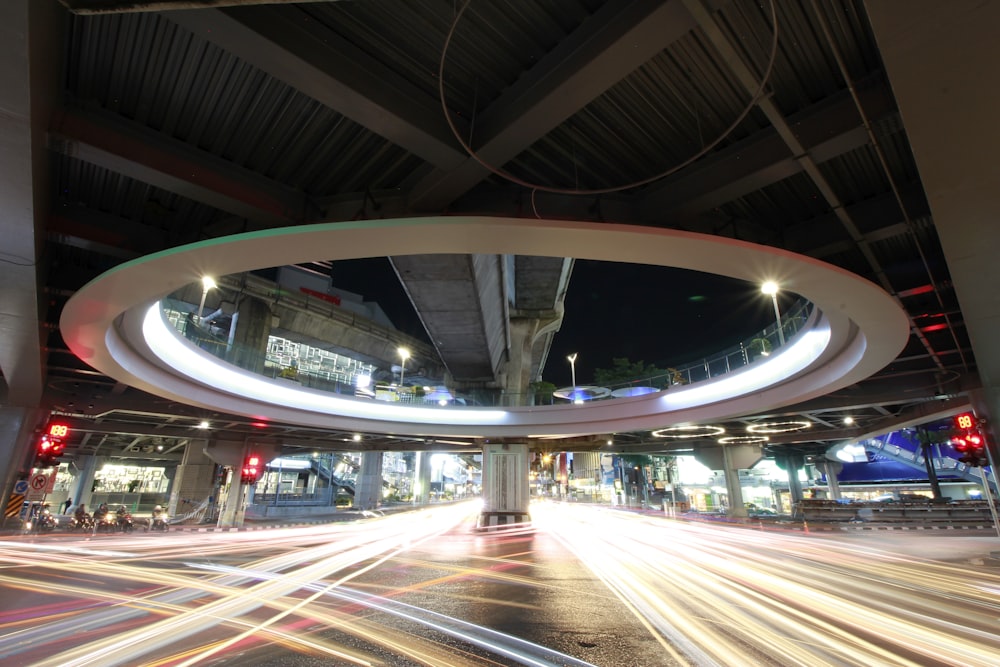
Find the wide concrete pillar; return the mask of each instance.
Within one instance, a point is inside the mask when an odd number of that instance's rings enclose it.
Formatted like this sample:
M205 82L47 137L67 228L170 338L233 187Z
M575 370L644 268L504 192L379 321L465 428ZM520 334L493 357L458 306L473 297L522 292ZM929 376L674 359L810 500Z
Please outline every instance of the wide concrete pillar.
M48 416L48 412L40 409L9 407L2 407L0 411L0 461L4 461L2 485L3 499L9 498L17 479L27 479L33 459L37 433L41 430Z
M561 316L550 315L546 317L531 316L512 312L508 318L510 342L504 376L504 390L508 404L515 405L533 404L534 395L529 392L529 387L536 378L531 375L534 364L533 347L539 336L549 331L561 321Z
M188 441L181 462L176 469L170 489L167 511L170 517L180 517L194 510L201 502L214 495L215 474L216 464L205 452L208 440L197 439Z
M424 505L428 504L431 484L431 460L432 452L416 452L414 470L412 501L412 505Z
M1000 349L996 334L1000 305L995 289L1000 282L1000 264L996 261L1000 238L1000 199L997 195L996 161L1000 148L1000 134L996 130L996 117L1000 102L1000 86L995 85L1000 46L995 34L1000 23L1000 3L980 0L912 0L904 4L894 0L865 0L865 5L920 176L947 265L947 276L961 306L961 326L969 337L982 390L971 395L977 416L989 418L990 442L1000 435L995 425L1000 416Z
M530 457L527 444L518 443L484 444L482 483L483 508L477 523L477 530L494 530L499 528L521 526L530 522L529 507L529 463Z
M375 510L379 505L382 497L383 479L382 473L383 469L383 453L379 451L367 451L361 453L361 467L356 481L355 492L355 506L362 510Z
M751 469L762 457L762 448L757 445L726 445L718 446L699 447L695 452L695 458L712 470L723 470L726 482L728 501L727 516L738 518L749 516L744 504L739 473L741 469Z
M533 380L531 376L532 364L532 347L538 327L539 320L532 318L509 318L510 344L506 368L504 390L510 404L519 405L527 404L528 388Z
M215 439L209 441L204 451L207 456L216 462L226 466L229 470L229 482L218 491L222 503L218 523L219 527L238 527L243 525L246 506L252 499L252 493L248 496L249 491L242 482L241 473L245 460L252 454L259 458L259 476L264 474L267 463L279 456L282 448L280 444L263 440L247 441L231 441Z
M574 452L572 456L573 466L572 470L574 480L578 480L578 484L593 485L595 491L601 483L601 452L597 451L590 451L588 452ZM591 501L596 499L592 496L596 494L591 494Z
M245 296L240 299L237 310L233 344L228 356L230 363L258 374L263 374L268 340L272 326L272 314L269 304L255 297Z

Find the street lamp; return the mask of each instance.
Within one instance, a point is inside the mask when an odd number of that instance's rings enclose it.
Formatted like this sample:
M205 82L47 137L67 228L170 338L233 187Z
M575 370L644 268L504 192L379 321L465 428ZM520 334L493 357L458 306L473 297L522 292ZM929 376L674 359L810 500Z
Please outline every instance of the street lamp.
M761 289L764 294L771 296L776 319L777 328L779 343L782 347L785 343L780 312L777 299L778 285L775 281L767 281L762 285Z
M198 319L198 325L202 324L202 314L208 291L213 288L217 287L217 286L213 279L207 275L202 278L203 289L197 313Z
M402 388L404 377L406 360L410 357L410 352L407 348L399 347L397 351L402 361L401 366L400 381L400 385Z
M575 374L575 362L577 358L577 353L574 353L566 357L571 365L571 374L572 386L575 392L576 385Z

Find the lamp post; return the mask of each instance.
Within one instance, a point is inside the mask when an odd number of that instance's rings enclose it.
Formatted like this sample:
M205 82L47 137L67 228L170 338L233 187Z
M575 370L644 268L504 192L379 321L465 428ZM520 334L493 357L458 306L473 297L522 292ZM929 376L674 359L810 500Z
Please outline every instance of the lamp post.
M575 374L575 362L577 358L577 353L574 353L566 357L570 363L571 367L571 376L572 386L575 392L576 385Z
M198 325L202 324L202 314L208 291L217 286L213 279L207 275L202 278L203 289L197 313Z
M406 348L400 346L397 351L402 361L401 366L400 381L400 385L402 388L404 377L406 360L410 357L410 351Z
M779 343L782 347L785 343L780 312L777 299L778 285L775 281L767 281L762 285L761 289L764 294L771 296L773 306L776 320Z

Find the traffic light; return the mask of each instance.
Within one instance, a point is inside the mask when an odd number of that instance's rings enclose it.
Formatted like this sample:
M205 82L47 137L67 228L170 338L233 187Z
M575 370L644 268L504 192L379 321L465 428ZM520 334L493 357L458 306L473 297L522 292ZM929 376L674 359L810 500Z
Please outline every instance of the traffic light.
M260 470L260 458L256 455L252 454L247 456L246 455L242 469L241 478L241 482L245 484L255 484L258 478Z
M954 421L956 428L966 432L963 436L953 438L951 442L954 449L961 455L959 461L973 467L983 467L989 465L985 439L979 431L979 422L973 413L967 412L955 416Z
M36 467L41 468L45 468L54 466L58 464L58 460L64 452L65 448L64 440L69 434L69 428L65 424L53 423L48 426L45 434L41 436L36 452Z

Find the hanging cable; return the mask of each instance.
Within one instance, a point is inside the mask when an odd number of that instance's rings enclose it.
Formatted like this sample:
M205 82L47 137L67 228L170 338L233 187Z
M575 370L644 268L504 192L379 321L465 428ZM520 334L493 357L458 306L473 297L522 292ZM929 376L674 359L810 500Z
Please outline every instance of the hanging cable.
M561 188L531 183L499 168L485 161L463 140L449 113L444 86L444 71L448 49L458 24L472 0L466 0L455 15L446 37L442 50L439 66L439 96L445 119L455 138L470 157L492 173L513 183L532 190L532 205L534 209L534 191L541 191L555 194L574 195L598 195L619 192L646 185L674 174L704 156L727 137L743 120L752 110L762 96L771 75L778 51L778 22L776 10L776 0L771 0L770 4L772 23L772 38L770 55L759 85L744 109L728 127L713 141L684 161L662 172L644 179L621 185L596 189Z

